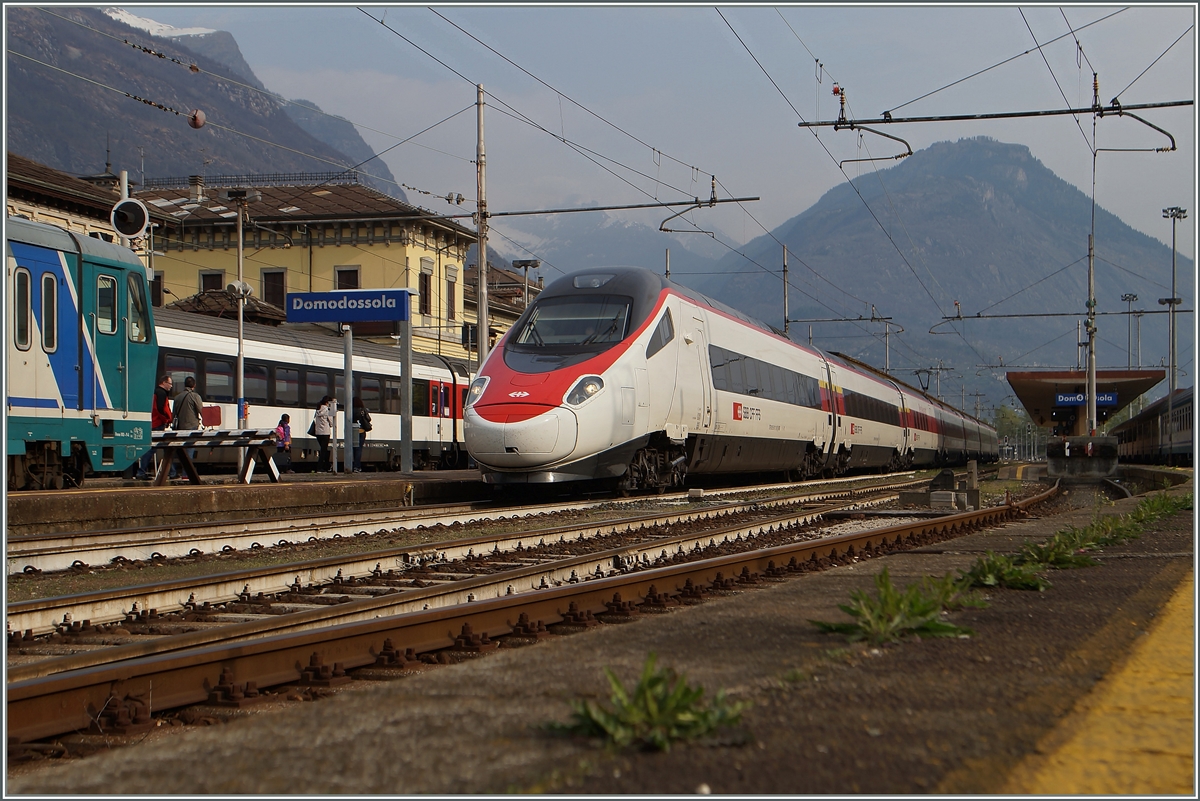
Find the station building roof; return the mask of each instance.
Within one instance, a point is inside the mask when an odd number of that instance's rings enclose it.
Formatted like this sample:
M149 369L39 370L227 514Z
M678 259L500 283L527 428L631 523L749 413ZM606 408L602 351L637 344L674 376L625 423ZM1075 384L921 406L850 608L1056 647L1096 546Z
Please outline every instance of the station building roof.
M1056 408L1060 408L1056 400L1058 393L1078 394L1087 392L1087 372L1082 370L1007 372L1006 377L1016 396L1038 426L1054 426L1058 422L1053 415ZM1097 370L1097 393L1115 393L1117 401L1115 406L1106 407L1109 415L1114 415L1165 378L1166 370L1160 368L1126 370ZM1081 424L1085 415L1078 415Z

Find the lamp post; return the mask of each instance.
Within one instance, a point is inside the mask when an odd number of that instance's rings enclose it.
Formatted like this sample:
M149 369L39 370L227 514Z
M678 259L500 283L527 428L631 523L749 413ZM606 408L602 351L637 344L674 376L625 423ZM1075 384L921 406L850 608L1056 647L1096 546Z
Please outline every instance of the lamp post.
M229 189L222 193L225 199L237 207L237 282L226 287L237 297L237 312L238 334L236 387L238 428L245 428L247 420L244 387L244 308L247 298L253 293L250 287L244 280L244 219L247 213L249 203L261 200L261 193L244 189Z
M541 261L537 259L532 259L528 260L513 260L511 265L515 268L524 268L524 305L527 309L529 302L529 284L528 277L530 268L536 269L540 267Z
M1121 300L1127 302L1127 326L1128 330L1127 337L1127 369L1132 369L1132 313L1131 309L1132 303L1138 300L1138 295L1131 293L1126 293L1121 296Z
M1168 446L1167 464L1173 464L1173 397L1176 387L1176 353L1175 308L1181 301L1176 292L1176 226L1178 221L1187 218L1187 210L1177 206L1163 209L1163 218L1172 220L1172 289L1170 298L1158 300L1160 304L1168 305L1169 315L1169 378L1167 412Z

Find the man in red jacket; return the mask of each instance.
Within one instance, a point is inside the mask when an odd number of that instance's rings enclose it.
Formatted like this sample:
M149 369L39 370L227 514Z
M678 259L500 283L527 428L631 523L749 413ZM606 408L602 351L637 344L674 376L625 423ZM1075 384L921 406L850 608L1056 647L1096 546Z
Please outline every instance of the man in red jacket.
M151 414L152 431L164 431L169 427L173 417L169 398L173 385L173 378L168 374L161 377L157 386L154 391ZM153 450L149 450L141 459L138 478L144 480L152 478L151 474L154 468ZM172 463L170 478L176 478L176 471Z

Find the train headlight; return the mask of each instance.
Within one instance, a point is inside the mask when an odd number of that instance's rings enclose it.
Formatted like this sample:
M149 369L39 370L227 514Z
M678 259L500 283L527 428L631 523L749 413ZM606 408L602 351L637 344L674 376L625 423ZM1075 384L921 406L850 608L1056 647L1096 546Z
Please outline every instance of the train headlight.
M482 396L485 389L490 380L488 376L479 376L470 385L467 391L464 408L469 408Z
M600 376L592 375L581 378L565 398L566 403L574 406L578 406L597 394L604 388L604 382Z

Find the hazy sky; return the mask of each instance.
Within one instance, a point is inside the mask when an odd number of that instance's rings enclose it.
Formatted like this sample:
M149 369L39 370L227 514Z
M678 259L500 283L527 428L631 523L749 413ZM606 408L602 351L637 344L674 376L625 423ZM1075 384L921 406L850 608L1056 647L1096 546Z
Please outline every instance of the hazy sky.
M1119 95L1123 105L1194 99L1196 70L1195 5L1144 6L950 7L700 6L651 7L279 6L125 6L132 12L173 26L218 28L234 34L248 63L269 88L290 98L305 98L355 123L377 152L462 110L459 115L383 156L398 181L421 190L475 197L475 83L483 83L489 96L486 123L488 201L492 211L641 203L710 194L710 174L719 179L718 196L761 196L744 210L731 205L695 214L697 224L716 226L740 244L802 212L834 185L873 169L867 162L837 167L840 159L894 156L903 146L875 135L798 128L797 122L836 117L835 81L847 90L848 117L875 118L888 109L896 118L1090 107L1093 69L1099 74L1101 104ZM1180 253L1194 255L1196 209L1195 106L1136 112L1175 137L1176 152L1099 152L1095 182L1096 202L1138 229L1169 244L1172 230L1161 209L1183 205L1190 217L1178 230ZM938 141L983 135L1028 145L1036 158L1089 195L1092 187L1091 115L995 121L893 124L882 128L918 150ZM1128 117L1106 116L1097 127L1099 148L1155 148L1170 145L1167 137ZM408 190L411 201L447 213L446 202ZM661 210L626 215L657 227ZM1012 58L1010 62L942 91L934 91Z

